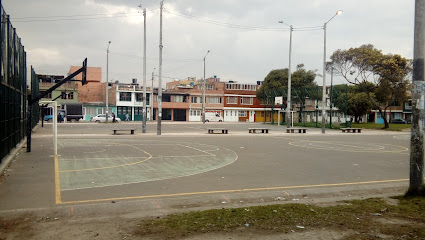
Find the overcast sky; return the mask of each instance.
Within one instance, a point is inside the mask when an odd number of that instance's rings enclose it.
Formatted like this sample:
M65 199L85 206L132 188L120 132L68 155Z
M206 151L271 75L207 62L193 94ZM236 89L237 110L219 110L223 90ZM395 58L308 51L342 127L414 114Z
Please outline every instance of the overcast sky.
M281 20L295 28L302 28L293 32L292 60L293 72L297 64L303 63L307 70L318 69L318 73L322 73L324 31L320 28L308 28L321 26L341 9L343 14L336 16L327 26L327 60L336 49L346 49L370 43L385 53L399 54L408 58L413 58L414 0L279 0L165 0L163 16L163 82L190 77L202 78L203 74L203 59L208 50L211 50L206 59L206 76L210 77L215 75L225 81L231 80L246 83L255 83L264 79L271 69L288 68L289 50L289 27L277 22ZM108 41L111 41L109 59L109 81L131 82L131 78L137 78L140 84L143 80L143 18L139 4L147 10L147 77L149 85L153 69L158 75L159 57L159 30L160 0L3 0L2 4L25 47L27 54L27 66L33 65L37 74L67 74L71 65L80 65L87 56L89 66L102 67L103 82L106 80L106 56ZM322 85L322 79L318 76L316 80Z

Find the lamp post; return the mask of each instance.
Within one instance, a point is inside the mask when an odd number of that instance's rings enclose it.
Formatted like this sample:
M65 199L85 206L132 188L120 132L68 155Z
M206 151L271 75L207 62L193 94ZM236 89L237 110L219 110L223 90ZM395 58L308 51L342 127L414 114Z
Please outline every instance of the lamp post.
M108 104L109 106L108 102L109 98L108 95L109 75L108 77L109 71L109 47L111 43L111 41L108 42L107 53L107 63L106 80L106 113L105 111L106 117L106 123L108 123Z
M151 102L150 100L151 108L150 117L150 121L153 121L153 117L154 103L153 105L154 101L154 72L156 68L154 68L152 72L152 80L151 95Z
M287 128L289 128L292 126L291 123L291 80L291 65L292 47L292 38L293 26L291 25L289 25L290 29L290 36L289 53L289 57L288 76L288 86L287 103L286 114ZM280 21L278 22L289 26L284 21Z
M143 9L144 23L144 40L143 63L143 112L143 116L142 129L142 133L146 133L146 121L147 115L146 96L146 8Z
M205 81L206 83L205 74L205 61L207 56L210 51L211 50L208 50L204 58L203 57L204 67L204 76L202 87L203 87L202 98L202 121L204 125L205 123L205 110L206 94L206 88Z
M322 99L322 133L325 133L326 115L326 27L329 22L336 16L339 15L343 12L342 10L338 10L335 15L326 22L325 22L323 27L324 31L324 45L323 64L323 80Z

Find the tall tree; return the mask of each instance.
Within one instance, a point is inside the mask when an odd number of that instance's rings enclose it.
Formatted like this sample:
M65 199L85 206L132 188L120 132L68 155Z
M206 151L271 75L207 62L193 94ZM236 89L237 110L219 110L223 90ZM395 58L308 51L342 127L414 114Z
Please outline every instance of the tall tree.
M268 96L273 92L276 96L280 96L283 92L287 92L288 82L288 69L287 68L283 69L278 69L270 71L268 75L265 78L260 88L258 89L256 95L259 100L266 101ZM310 93L309 89L315 89L316 85L314 81L316 74L316 70L305 70L303 64L298 64L296 71L293 72L291 76L291 88L299 91L298 97L295 92L291 94L296 97L303 98L307 96L313 95L316 91L312 91Z
M359 86L366 95L372 104L374 108L378 110L385 123L384 129L389 127L386 115L387 108L391 106L396 102L403 102L407 97L409 82L406 77L411 73L411 61L399 55L388 54L384 55L381 51L377 49L369 43L358 48L351 48L347 50L338 50L333 53L331 57L333 70L335 74L343 77L349 83ZM372 82L376 85L372 88L365 83Z
M372 106L372 104L367 95L362 89L364 88L373 89L375 84L370 83L366 83L367 86L363 86L351 85L350 86L344 85L335 85L333 88L333 102L334 106L338 108L340 111L345 113L349 115L353 115L356 122L358 122L361 116L367 113Z

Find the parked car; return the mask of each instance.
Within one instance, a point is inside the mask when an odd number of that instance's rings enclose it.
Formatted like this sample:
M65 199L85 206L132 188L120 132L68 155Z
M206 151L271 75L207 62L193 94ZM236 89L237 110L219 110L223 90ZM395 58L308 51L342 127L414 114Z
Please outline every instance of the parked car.
M61 119L60 117L60 122L64 122L65 111L61 109L59 109L58 112L59 116L58 114L58 118L60 115ZM45 115L44 117L44 121L49 122L49 123L53 121L53 115Z
M90 121L95 122L106 122L106 114L99 114L93 117L92 116ZM113 117L110 115L108 115L108 122L112 122L113 121ZM121 122L121 119L118 117L115 118L115 119L117 123Z
M393 119L391 123L396 124L407 124L407 121L403 119Z
M205 115L205 122L223 122L223 117L220 116L220 114L212 112L206 112Z

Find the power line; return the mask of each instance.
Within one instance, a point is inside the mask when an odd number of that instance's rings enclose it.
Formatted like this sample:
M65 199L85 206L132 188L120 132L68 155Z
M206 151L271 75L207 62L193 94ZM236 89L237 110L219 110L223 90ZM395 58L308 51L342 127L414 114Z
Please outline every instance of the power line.
M125 56L138 59L143 59L143 57L138 55L129 54L129 53L118 52L114 51L115 52L110 51L110 54L122 56ZM168 61L176 61L180 62L184 61L189 62L197 62L203 60L201 59L164 59L163 57L163 60ZM149 58L147 59L153 60L157 60L160 58Z
M65 21L86 20L100 19L113 18L124 18L128 17L143 16L138 13L118 13L114 14L101 14L79 15L57 16L44 16L22 17L12 18L13 23L14 22L44 22ZM151 10L153 11L149 11L149 13L154 13L158 11L159 10Z
M177 11L163 10L174 15L182 17L203 22L220 26L241 29L245 30L264 31L289 31L289 29L275 28L256 27L244 25L240 25L236 24L222 22L210 19L204 18L199 17L182 13Z

